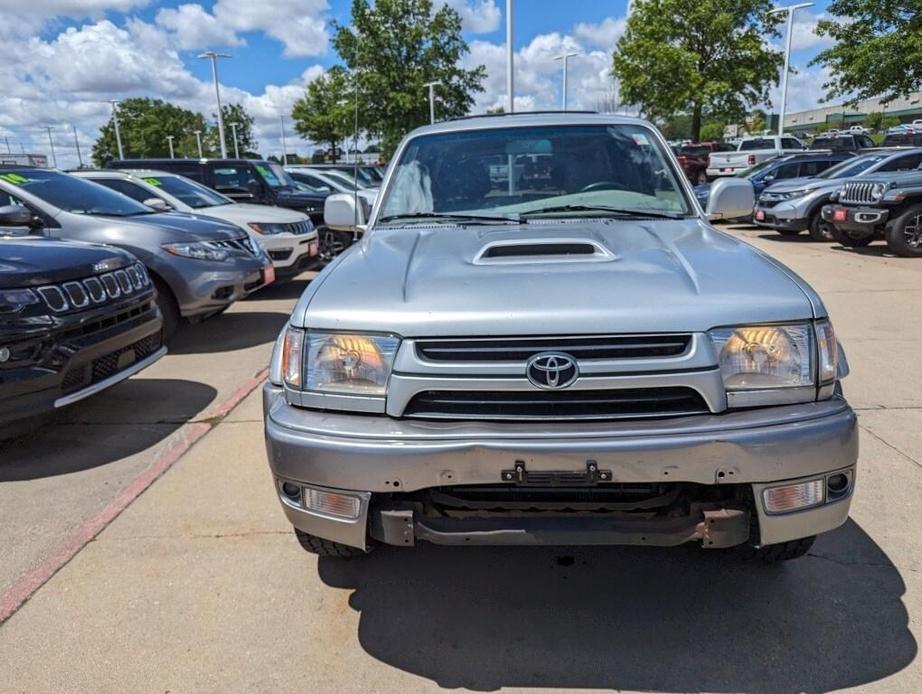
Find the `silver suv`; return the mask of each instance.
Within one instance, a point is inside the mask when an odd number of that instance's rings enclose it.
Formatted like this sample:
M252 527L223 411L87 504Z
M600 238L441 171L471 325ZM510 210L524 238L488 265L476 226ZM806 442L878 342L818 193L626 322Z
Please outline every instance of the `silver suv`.
M362 554L378 543L407 546L423 541L447 545L602 544L673 546L692 541L707 549L739 547L745 555L774 561L804 555L817 534L839 527L848 517L858 449L857 421L838 384L848 368L821 299L802 279L767 256L710 226L661 135L645 121L614 116L533 114L459 120L416 130L398 147L361 241L333 262L304 292L276 346L263 396L268 455L281 505L304 548L330 557ZM715 184L710 200L711 216L738 217L753 209L750 183L729 177ZM496 183L489 172L513 160L541 160L550 170L549 181L531 187L515 176ZM360 215L349 196L333 196L326 201L326 221L335 228Z

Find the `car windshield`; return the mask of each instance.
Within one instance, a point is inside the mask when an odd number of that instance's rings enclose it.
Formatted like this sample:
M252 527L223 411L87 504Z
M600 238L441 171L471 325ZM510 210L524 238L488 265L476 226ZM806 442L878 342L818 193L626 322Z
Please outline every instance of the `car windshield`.
M688 146L683 146L679 148L677 154L679 155L695 157L701 157L706 156L713 150L711 147L704 145L690 145Z
M155 213L153 209L117 192L93 182L53 170L29 169L0 172L0 179L21 189L64 211L77 214L123 217Z
M185 178L172 175L142 175L143 180L153 186L178 199L190 207L195 209L233 204L232 200L204 186Z
M332 169L320 169L321 173L328 178L338 182L343 186L350 190L356 188L356 180L351 174L340 170ZM359 179L358 186L359 189L364 189L369 187Z
M296 188L296 183L281 165L271 162L256 162L255 167L259 175L270 188Z
M753 139L751 140L746 140L741 143L739 147L739 151L766 150L775 149L775 142L771 139Z
M756 174L763 171L768 168L776 166L778 162L777 160L767 160L769 161L762 162L751 167L734 174L734 177L743 178L747 179L752 177Z
M856 176L875 164L885 159L890 155L882 154L871 155L863 156L852 159L846 160L816 175L815 178L830 179L836 179Z
M646 213L672 216L690 214L691 207L654 131L640 124L595 124L591 125L562 125L477 129L422 135L410 140L397 164L381 206L380 221L387 222L414 216L431 222L440 215L516 218L520 215L553 214L611 216L620 213Z

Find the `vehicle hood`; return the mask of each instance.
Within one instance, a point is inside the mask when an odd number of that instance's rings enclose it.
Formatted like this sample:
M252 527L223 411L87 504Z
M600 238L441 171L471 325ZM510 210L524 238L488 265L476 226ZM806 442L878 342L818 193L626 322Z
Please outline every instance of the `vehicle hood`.
M84 215L80 216L104 222L106 242L121 243L130 238L135 228L138 234L157 232L157 243L189 241L212 241L241 237L241 230L220 220L202 216L177 212L170 212L128 217L104 217Z
M276 194L279 204L287 207L304 208L322 208L326 195L324 194L311 193L301 190L284 188L276 190Z
M0 238L0 288L15 288L39 286L80 278L123 267L137 261L130 255L117 249L97 244L57 241L40 237L18 237L14 238Z
M871 173L848 179L842 179L840 183L855 181L863 183L873 183L880 182L891 183L893 187L897 188L907 186L917 187L922 185L922 170L916 170L897 172L883 172Z
M290 209L264 205L241 203L196 209L196 214L202 215L226 221L244 227L250 222L265 223L294 224L309 220L306 214Z
M520 227L433 227L377 228L332 264L309 286L292 315L293 324L311 328L392 332L407 337L625 333L659 331L704 331L716 326L807 319L824 310L813 292L794 275L752 247L719 232L697 219L669 221L594 220L531 224ZM526 259L498 257L487 263L478 260L488 243L563 240L595 243L609 256L605 260L573 255L564 260L539 256Z
M764 193L779 193L804 190L814 190L827 189L834 190L841 186L844 179L819 179L811 177L803 177L799 178L787 179L782 182L774 183L765 189Z

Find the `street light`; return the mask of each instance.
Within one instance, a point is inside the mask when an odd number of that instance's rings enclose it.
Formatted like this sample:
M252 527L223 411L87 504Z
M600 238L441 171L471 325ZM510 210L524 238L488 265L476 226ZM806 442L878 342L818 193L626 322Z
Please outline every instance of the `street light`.
M226 160L227 156L222 110L217 70L217 60L220 58L230 58L231 56L227 54L223 54L212 51L208 51L199 55L198 58L203 59L207 59L211 60L213 79L215 90L217 106L217 119L219 134L221 158Z
M79 168L83 168L82 154L79 142L78 137L76 126L72 124L73 135L74 137L74 142L78 158L78 162Z
M423 85L428 88L429 94L430 119L430 123L435 124L435 92L434 87L442 84L438 81L431 81Z
M174 149L173 144L174 136L168 135L166 138L168 142L170 157L170 159L174 159Z
M119 159L124 159L124 155L122 142L120 133L120 129L118 117L118 109L117 107L119 102L116 100L110 100L106 103L111 103L113 116L115 133L116 137Z
M793 26L793 17L796 10L813 6L815 3L809 2L781 8L776 8L770 11L771 14L787 13L787 26L786 47L784 57L784 69L782 77L782 89L778 130L778 135L782 137L784 130L784 122L786 107L789 68Z
M229 124L232 130L233 138L235 159L239 159L239 151L237 133L237 128L240 124L236 122L232 122Z
M52 135L52 126L45 126L48 135L51 153L52 157L52 161L54 168L57 168L56 156L54 146Z
M283 161L283 166L288 166L287 157L287 148L285 134L284 115L280 113L281 131L282 157Z
M202 131L200 130L193 131L195 132L198 150L199 159L203 159L202 138L201 140Z
M562 98L562 110L567 112L568 100L568 64L569 58L581 55L576 52L570 52L555 57L554 60L563 62L563 75Z

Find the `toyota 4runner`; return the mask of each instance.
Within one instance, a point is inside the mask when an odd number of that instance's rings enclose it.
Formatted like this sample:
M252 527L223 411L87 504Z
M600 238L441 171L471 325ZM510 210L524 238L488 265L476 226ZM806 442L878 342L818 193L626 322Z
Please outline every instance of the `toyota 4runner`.
M803 555L817 535L845 523L854 486L858 443L856 419L838 383L848 370L821 298L799 277L769 257L711 227L660 134L645 121L614 116L523 114L447 122L415 131L398 147L362 240L337 259L306 289L277 342L263 396L268 456L279 500L303 547L321 555L345 557L366 552L377 543L406 546L422 542L450 545L597 544L673 546L692 541L707 549L738 547L747 555L773 561ZM494 187L489 171L519 155L548 157L552 182L537 190L514 179ZM740 217L753 207L752 187L730 177L715 184L709 203L712 216ZM326 203L327 224L338 227L356 216L351 196L333 196Z

